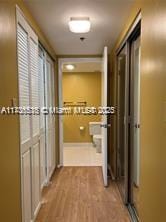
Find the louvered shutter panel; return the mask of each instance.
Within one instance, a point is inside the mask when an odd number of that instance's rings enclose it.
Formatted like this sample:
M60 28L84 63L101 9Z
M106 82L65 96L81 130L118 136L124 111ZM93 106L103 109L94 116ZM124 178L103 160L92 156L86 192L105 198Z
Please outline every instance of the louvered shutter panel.
M41 113L40 116L40 183L41 189L44 185L46 180L46 150L45 135L46 131L45 126L45 115ZM39 47L38 65L39 69L40 88L40 107L44 107L45 105L45 94L44 73L45 73L44 70L45 66L44 65L45 60L44 55L44 50Z
M48 91L48 107L52 107L52 96L51 89L52 91L51 82L51 65L49 61L47 61L47 77ZM50 129L52 126L52 116L50 113L48 116L48 128Z
M40 49L40 54L38 58L39 74L40 90L40 106L41 108L45 106L45 98L44 83L44 69L43 71L44 67L43 60L43 55ZM45 127L45 118L44 114L41 113L40 116L40 129L43 131Z
M19 84L19 105L22 107L28 107L30 106L29 95L29 85L30 87L29 80L29 76L28 63L29 65L28 56L28 33L24 30L20 24L18 24L17 32L17 36L18 54L18 64ZM23 144L30 139L30 116L28 115L21 115L20 118L20 124L21 140L21 144Z
M52 170L53 170L55 166L55 161L56 163L55 158L56 154L55 153L55 115L52 115L52 135L51 137L52 143L51 147L52 145L52 162L51 167L52 165ZM52 106L55 107L55 85L54 72L54 68L52 60L51 63L51 84L52 100Z
M39 80L38 63L38 45L35 41L34 39L30 38L30 51L29 55L30 59L30 67L31 85L31 103L33 108L38 107L39 107L40 103L39 92ZM33 136L38 135L39 133L39 126L40 116L38 115L33 115L32 118L32 128Z

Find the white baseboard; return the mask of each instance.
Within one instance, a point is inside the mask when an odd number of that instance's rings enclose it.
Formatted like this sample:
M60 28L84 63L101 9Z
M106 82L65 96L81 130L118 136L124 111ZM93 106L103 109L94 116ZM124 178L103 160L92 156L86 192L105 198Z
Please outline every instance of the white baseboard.
M58 164L57 167L59 169L64 166L60 164Z
M44 187L48 187L51 183L51 178L53 174L56 169L56 165L52 170L48 176L44 185Z
M33 220L31 221L34 222L35 222L35 221L37 217L42 204L41 203L40 201L35 211Z
M81 143L63 143L63 144L65 148L70 147L77 147L75 148L80 147L86 147L93 146L93 143L91 142L85 142L87 143L83 142Z
M45 187L46 187L47 182L47 178L45 178L45 179L41 186L41 193L44 188Z
M56 167L54 164L54 168L53 166L52 170L49 175L49 181L53 175L54 171L55 173Z

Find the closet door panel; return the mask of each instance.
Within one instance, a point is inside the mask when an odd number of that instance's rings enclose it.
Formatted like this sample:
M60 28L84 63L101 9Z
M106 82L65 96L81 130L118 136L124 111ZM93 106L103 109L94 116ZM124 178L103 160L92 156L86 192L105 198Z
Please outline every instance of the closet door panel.
M49 182L51 171L51 131L50 133L51 129L51 117L50 112L47 116L46 114L46 145L47 161L47 179ZM46 72L45 79L46 83L45 81L46 95L46 106L47 108L51 107L51 100L50 98L51 94L50 75L50 64L47 59L46 62Z
M54 117L53 115L49 113L46 118L46 130L47 148L47 175L48 179L49 179L55 167L55 149L54 145L55 145L54 141L55 137L54 132ZM54 75L52 67L53 67L51 59L48 56L46 63L46 104L48 108L50 107L54 107L53 90L54 85L53 80L53 75Z
M51 135L52 133L51 137L52 145L52 160L51 167L52 165L52 170L54 170L56 164L56 160L55 145L55 115L52 115L52 121L51 119L52 124ZM52 102L52 106L55 107L55 85L54 70L54 66L52 61L51 64L51 86Z
M46 157L45 142L45 135L43 134L41 134L40 139L40 185L41 189L42 189L46 181Z
M51 133L51 129L49 129L48 132L48 174L50 178L52 172L52 170L51 172L52 168L52 148Z
M32 170L33 168L32 173L32 186L33 190L32 188L33 204L33 214L36 215L36 212L39 206L40 198L40 157L39 153L40 155L40 150L39 143L35 144L32 148Z
M40 113L40 185L41 189L42 189L46 181L46 150L45 135L46 131L45 126L46 128L45 121L45 115L42 113ZM40 108L45 107L45 97L44 74L44 67L45 65L44 60L45 62L44 56L44 52L39 47L39 51L38 62L39 70L40 88Z
M32 218L31 206L32 200L31 191L32 193L31 186L31 123L30 116L28 115L20 115L20 129L21 161L21 176L22 198L22 206L23 222L30 222ZM19 106L24 108L25 107L26 108L30 106L30 97L29 99L30 91L29 66L29 44L27 27L25 26L24 25L25 21L24 20L20 20L17 25L17 46L18 64L18 68L19 90Z
M52 147L51 154L52 152L51 157L51 171L53 171L55 167L55 128L53 127L51 131L51 137Z
M31 104L33 108L39 108L40 103L39 90L39 80L38 63L38 43L36 42L31 38L30 39L30 67L31 85L31 94L30 92L31 100ZM40 132L39 127L39 115L32 115L32 127L33 137L38 136Z
M33 216L35 219L40 203L40 116L36 112L39 108L40 104L39 87L39 81L38 60L38 42L37 38L34 33L32 29L30 33L29 44L29 50L30 70L30 83L31 81L30 88L30 97L31 105L35 111L33 110L36 114L33 114L31 119L32 123L32 196Z
M29 81L29 71L28 64L29 66L28 53L28 34L23 27L19 24L18 23L17 30L17 40L18 60L18 65L19 85L19 106L24 107L28 107L30 106L29 93L30 84ZM29 141L31 137L30 132L30 116L28 115L20 115L20 131L21 141L21 145L23 145Z
M23 210L22 208L23 216L23 222L30 222L31 220L31 159L30 150L29 150L22 154L22 159L21 157L22 163L22 186L23 204L22 203Z

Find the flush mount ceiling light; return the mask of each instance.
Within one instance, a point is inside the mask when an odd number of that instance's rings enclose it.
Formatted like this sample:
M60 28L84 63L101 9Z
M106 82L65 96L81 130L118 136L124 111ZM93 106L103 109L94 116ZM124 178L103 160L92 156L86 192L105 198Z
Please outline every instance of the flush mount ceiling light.
M65 68L70 71L74 70L75 69L75 65L70 64L66 64L68 65L65 65Z
M71 17L69 23L69 28L71 32L78 33L86 33L90 31L91 24L90 21L89 17Z

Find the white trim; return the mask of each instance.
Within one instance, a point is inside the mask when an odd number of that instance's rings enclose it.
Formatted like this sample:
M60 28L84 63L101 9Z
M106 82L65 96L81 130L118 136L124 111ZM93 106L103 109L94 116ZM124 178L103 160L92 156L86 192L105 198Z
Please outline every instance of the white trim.
M62 67L64 63L69 62L73 63L90 62L102 62L102 58L98 57L100 58L62 58L58 59L58 86L59 102L59 106L60 108L63 107L63 103L62 86ZM61 115L59 115L59 152L60 154L59 159L60 157L59 165L62 166L63 166L63 116Z
M141 20L142 19L142 15L141 10L135 19L132 25L129 29L126 36L124 38L120 44L116 52L116 54L120 54L119 53L127 41L129 37L133 32L136 27Z
M40 188L41 194L42 192L42 191L45 186L45 185L47 182L45 179L44 181L41 185Z
M103 177L104 186L107 187L108 185L108 157L107 159L108 153L107 155L108 145L107 138L108 132L107 127L102 127L101 130L101 134L102 138L101 143L102 163L102 167ZM103 53L102 71L102 84L101 82L102 88L101 93L102 103L101 103L103 107L105 107L109 104L107 104L108 90L108 49L105 45ZM102 115L102 121L101 119L102 124L103 126L103 124L107 126L108 122L108 116L106 115Z
M40 201L36 209L34 215L34 219L33 217L32 222L35 222L39 212L41 208L42 204Z
M18 5L16 5L16 18L17 24L20 24L29 35L29 39L30 37L36 42L37 42L38 45L38 37L34 30L29 23L26 18L24 14L20 8L19 9Z
M56 166L55 166L48 176L46 181L45 182L44 187L47 187L51 182L51 178L53 175L56 169Z
M77 148L80 147L92 147L93 145L93 143L89 142L83 143L85 142L81 143L63 143L64 148L68 148L73 147Z

